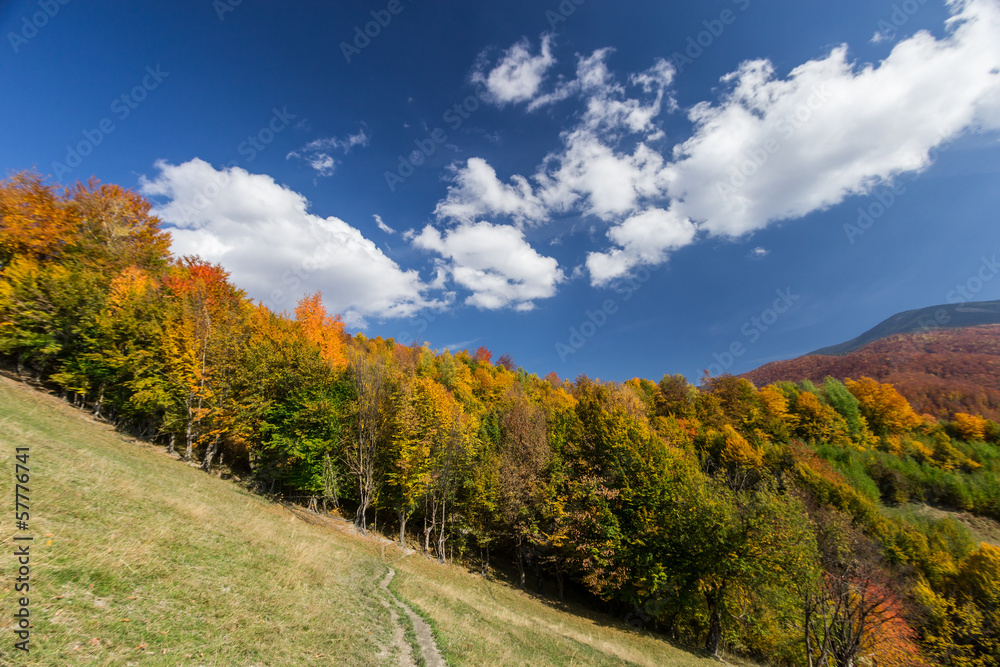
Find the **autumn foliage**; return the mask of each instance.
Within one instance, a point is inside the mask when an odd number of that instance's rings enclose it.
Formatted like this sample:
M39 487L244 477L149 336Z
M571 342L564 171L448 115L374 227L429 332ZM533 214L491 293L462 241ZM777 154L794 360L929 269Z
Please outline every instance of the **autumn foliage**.
M782 665L997 665L1000 660L1000 555L951 519L930 520L906 508L923 502L1000 519L1000 427L974 410L962 410L945 421L919 415L898 389L866 372L796 384L778 376L759 388L743 377L707 378L698 388L679 375L617 383L534 375L485 348L455 353L347 333L341 317L327 312L320 293L303 296L291 315L252 302L222 268L195 257L171 258L168 237L141 196L96 182L64 189L46 184L38 174L22 173L0 183L0 358L10 371L54 387L67 400L210 471L235 470L257 491L352 516L361 530L383 529L439 561L461 561L545 595L586 600L626 621L716 653L738 653Z

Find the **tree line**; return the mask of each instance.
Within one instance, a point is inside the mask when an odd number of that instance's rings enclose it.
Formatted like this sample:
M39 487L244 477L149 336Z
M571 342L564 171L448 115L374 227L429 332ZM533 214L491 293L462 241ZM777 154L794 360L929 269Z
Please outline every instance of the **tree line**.
M697 388L680 375L618 383L533 375L486 350L451 352L346 332L342 319L325 311L320 294L305 296L291 313L277 313L249 299L222 268L195 257L172 258L169 238L143 198L127 189L94 181L60 189L32 171L0 181L0 354L12 371L58 388L65 398L209 471L224 465L244 476L262 493L299 497L316 509L339 507L364 531L381 526L440 561L509 566L517 585L561 598L571 589L630 622L716 654L724 650L789 665L949 665L1000 665L1000 548L978 543L961 523L916 512L911 502L931 502L1000 519L1000 425L976 415L960 413L945 421L917 414L893 386L870 379L779 382L759 388L734 376L706 377Z

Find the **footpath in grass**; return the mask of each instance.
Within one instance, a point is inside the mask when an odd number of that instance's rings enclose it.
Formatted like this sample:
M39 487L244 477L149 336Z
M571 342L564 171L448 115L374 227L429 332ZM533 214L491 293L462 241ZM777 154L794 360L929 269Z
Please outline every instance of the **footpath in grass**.
M444 566L338 529L322 517L314 521L169 457L160 449L126 437L51 396L0 377L0 494L5 508L0 515L0 572L0 665L199 665L228 666L341 665L393 665L422 662L412 622L401 607L389 605L380 585L390 566L397 572L388 589L428 623L448 665L641 665L690 666L719 664L673 647L655 636L631 631L615 620L581 609L564 608L453 566ZM14 590L14 535L32 535L30 609L32 630L29 656L14 650L14 610L21 595ZM31 516L28 531L18 531L14 521L15 450L30 447Z

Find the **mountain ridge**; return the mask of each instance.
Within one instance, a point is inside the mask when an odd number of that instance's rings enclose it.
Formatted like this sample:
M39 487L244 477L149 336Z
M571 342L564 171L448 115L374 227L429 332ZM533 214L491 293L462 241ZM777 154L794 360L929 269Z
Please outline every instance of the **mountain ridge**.
M789 360L771 362L741 375L758 386L784 381L808 380L820 383L827 375L842 380L866 376L895 385L916 410L939 418L950 419L958 412L980 414L994 420L1000 419L1000 324L985 324L976 326L953 328L937 328L919 332L898 334L876 340L841 356L811 354Z
M992 324L1000 324L1000 300L937 305L905 311L893 315L853 339L842 343L821 348L802 356L820 355L825 356L844 356L878 340L895 335L930 331L936 329L962 328Z

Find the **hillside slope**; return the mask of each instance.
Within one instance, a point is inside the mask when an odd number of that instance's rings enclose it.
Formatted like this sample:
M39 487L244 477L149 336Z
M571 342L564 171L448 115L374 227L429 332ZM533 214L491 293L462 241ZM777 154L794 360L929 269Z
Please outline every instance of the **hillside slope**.
M841 356L857 350L874 341L887 337L901 334L927 332L936 329L963 328L991 324L1000 324L1000 300L940 305L897 313L859 336L849 341L820 349L809 354L814 355Z
M527 595L503 583L489 582L458 567L443 566L331 527L335 522L270 503L229 482L184 465L145 443L132 441L52 397L0 377L0 494L13 505L14 447L30 447L32 518L32 650L29 658L13 653L9 620L0 652L0 665L407 665L392 611L378 590L391 565L397 572L392 591L430 619L450 665L510 665L535 664L692 666L718 664L677 649L650 634L632 632L613 619ZM12 512L5 512L1 522L5 553L13 552ZM5 582L0 604L5 618L14 606L14 593Z
M996 420L1000 419L1000 324L954 329L942 329L924 333L901 334L878 340L843 356L809 355L786 361L771 362L742 376L761 386L781 380L798 381L806 378L819 383L826 375L841 379L867 376L895 385L917 411L943 418L951 418L955 412L970 412Z

